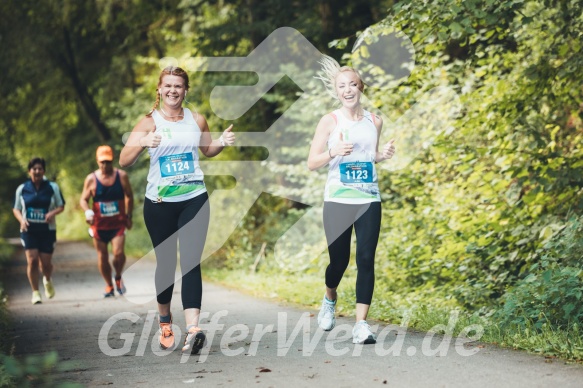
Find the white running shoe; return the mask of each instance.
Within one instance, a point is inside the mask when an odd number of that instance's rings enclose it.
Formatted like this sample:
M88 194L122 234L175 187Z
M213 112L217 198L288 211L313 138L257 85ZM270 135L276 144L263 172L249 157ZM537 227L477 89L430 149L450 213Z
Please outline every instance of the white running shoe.
M32 297L31 301L33 305L42 303L42 300L40 292L38 290L32 292Z
M205 334L201 330L200 328L196 327L192 327L187 331L187 335L185 339L184 345L181 352L189 352L192 354L198 354L205 344L206 338Z
M322 303L320 311L318 315L318 323L319 327L326 331L332 330L334 327L336 322L335 315L335 309L336 301L331 302L324 297Z
M43 282L45 290L45 294L49 299L53 298L55 294L55 290L53 284L51 280L47 280L46 277L43 276Z
M352 331L353 337L353 343L358 344L376 344L376 336L371 330L369 324L364 320L360 320L362 321L357 322L354 327Z

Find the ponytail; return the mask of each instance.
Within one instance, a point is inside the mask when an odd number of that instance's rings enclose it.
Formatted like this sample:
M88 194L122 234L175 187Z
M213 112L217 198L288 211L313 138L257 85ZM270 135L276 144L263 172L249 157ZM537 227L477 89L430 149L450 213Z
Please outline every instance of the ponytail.
M151 117L151 116L159 104L160 100L160 94L157 90L156 96L156 100L152 108L149 113L146 114L146 117Z

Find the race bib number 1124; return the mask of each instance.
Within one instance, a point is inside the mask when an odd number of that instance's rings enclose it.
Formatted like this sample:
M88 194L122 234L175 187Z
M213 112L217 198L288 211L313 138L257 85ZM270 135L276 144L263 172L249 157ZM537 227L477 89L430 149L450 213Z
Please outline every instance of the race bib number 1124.
M192 153L182 153L184 154L179 154L164 156L159 159L161 177L172 177L182 175L190 174L194 173L194 162Z

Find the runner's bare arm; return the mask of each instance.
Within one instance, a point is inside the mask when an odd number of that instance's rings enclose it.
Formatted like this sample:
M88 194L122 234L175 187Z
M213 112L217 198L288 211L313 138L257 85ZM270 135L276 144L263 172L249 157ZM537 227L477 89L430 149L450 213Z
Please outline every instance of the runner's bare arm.
M80 198L79 203L81 207L85 212L85 217L87 222L91 225L93 224L93 216L92 211L89 205L90 198L92 198L95 186L94 174L89 174L85 179L83 191Z
M18 221L20 225L20 230L23 231L27 231L27 229L29 225L28 221L24 218L20 210L16 209L13 208L13 213L15 217Z
M64 210L64 206L59 206L52 210L47 213L45 217L45 220L47 223L52 222L55 216L63 212Z
M121 167L127 167L134 164L143 150L149 147L153 148L158 147L161 141L161 136L155 133L156 127L152 117L143 117L140 121L133 129L124 146L120 154L119 163Z
M90 209L89 205L89 201L92 196L93 191L95 183L94 176L93 174L89 174L86 178L84 182L84 185L82 193L80 197L79 204L84 211L88 210Z
M329 163L334 155L327 151L325 151L326 144L336 124L334 118L330 115L326 113L320 120L317 126L315 134L311 144L308 160L308 168L313 171L322 167Z
M377 129L377 145L375 155L375 162L381 162L388 159L392 158L394 154L395 150L394 144L394 139L391 139L390 141L383 145L383 149L379 153L378 149L383 122L380 116L375 115L375 126Z
M130 183L128 174L124 171L118 170L119 171L121 183L124 191L125 203L126 212L127 216L127 223L126 225L128 229L131 229L132 225L133 205L134 203L133 196L133 191Z
M211 136L207 121L203 116L199 114L196 120L201 130L201 136L200 147L201 151L204 155L208 157L212 157L218 155L224 148L221 142L220 138L213 140ZM232 132L233 125L231 125L223 132L222 136L221 136L225 145L233 145L235 140L235 136Z
M372 113L370 114L375 116L372 118L374 118L373 122L377 130L377 139L375 153L375 162L380 162L382 154L378 152L379 145L381 133L382 131L383 122L381 117Z

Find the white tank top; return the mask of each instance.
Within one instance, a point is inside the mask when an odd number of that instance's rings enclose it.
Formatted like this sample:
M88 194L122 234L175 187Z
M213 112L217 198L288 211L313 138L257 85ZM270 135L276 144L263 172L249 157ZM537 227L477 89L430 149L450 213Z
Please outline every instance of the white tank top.
M350 204L361 204L373 202L380 202L380 195L378 185L378 180L375 163L378 135L377 129L374 124L372 114L364 110L364 117L358 121L352 121L346 118L340 109L333 112L337 123L328 140L328 149L333 147L339 142L341 132L344 140L354 143L353 153L346 156L337 156L330 161L324 197L324 201Z
M156 148L147 148L150 156L150 166L147 180L146 197L153 201L162 202L178 202L187 200L206 192L204 181L204 175L199 164L198 148L200 143L201 131L190 110L184 107L184 118L177 122L166 121L156 110L152 115L156 128L155 133L162 135L161 144Z

